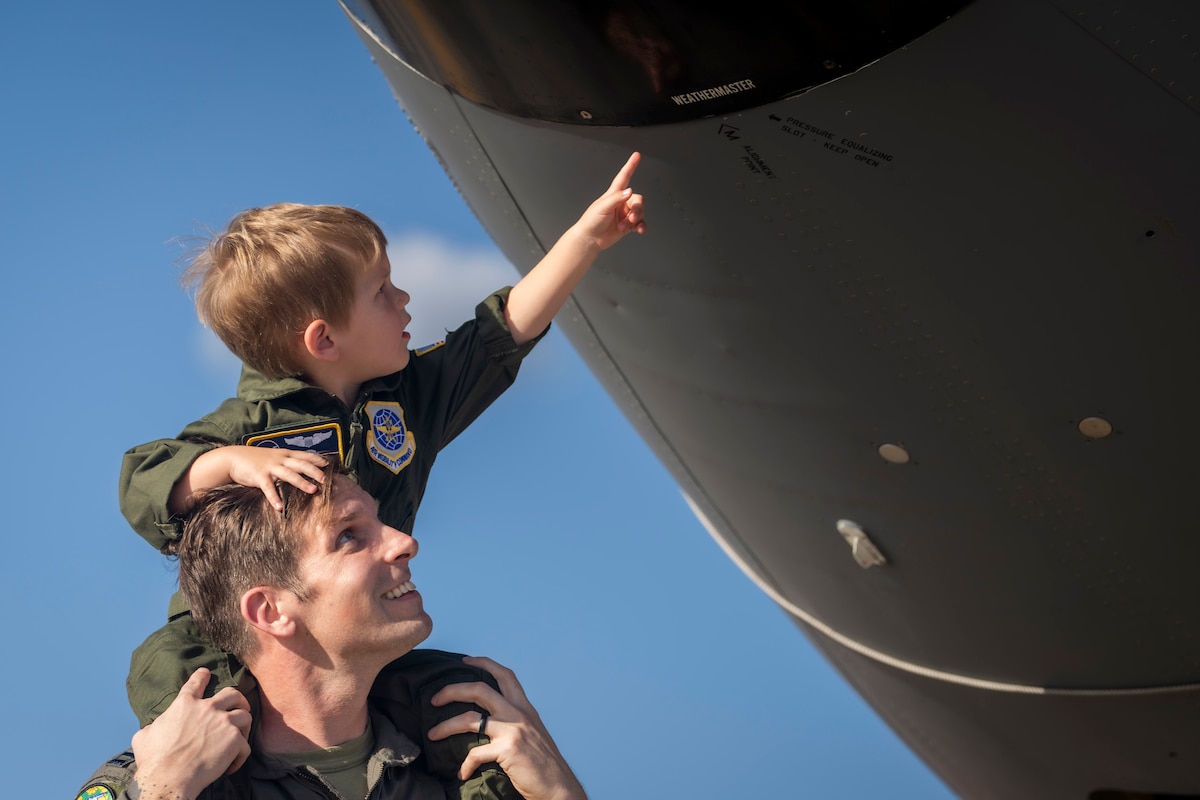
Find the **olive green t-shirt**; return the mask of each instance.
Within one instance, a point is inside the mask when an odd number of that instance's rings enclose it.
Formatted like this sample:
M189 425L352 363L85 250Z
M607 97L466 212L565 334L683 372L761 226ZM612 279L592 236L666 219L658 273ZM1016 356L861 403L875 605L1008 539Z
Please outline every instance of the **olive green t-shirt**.
M308 766L314 769L345 799L354 800L368 797L367 765L374 748L375 738L369 719L363 734L341 745L296 753L270 753L272 757L297 766Z

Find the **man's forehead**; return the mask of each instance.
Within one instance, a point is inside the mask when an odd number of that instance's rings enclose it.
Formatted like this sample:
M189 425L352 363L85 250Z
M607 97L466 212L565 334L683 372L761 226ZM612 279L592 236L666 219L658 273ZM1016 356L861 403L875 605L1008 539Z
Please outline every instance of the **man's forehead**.
M335 480L329 517L333 521L343 521L364 516L375 518L378 505L375 499L348 477L338 476Z
M327 505L318 515L318 528L363 517L376 518L378 505L376 500L349 477L344 475L336 475Z

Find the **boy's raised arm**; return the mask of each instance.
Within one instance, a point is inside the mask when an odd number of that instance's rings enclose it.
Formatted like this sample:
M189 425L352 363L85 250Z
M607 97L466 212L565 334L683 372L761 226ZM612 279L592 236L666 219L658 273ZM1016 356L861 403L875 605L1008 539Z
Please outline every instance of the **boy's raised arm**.
M254 405L231 397L212 413L186 426L176 438L155 440L127 450L122 459L118 488L118 497L122 513L136 532L160 551L180 535L181 519L177 516L189 510L192 493L228 483L256 486L279 508L274 482L280 480L312 493L326 459L315 453L293 450L247 447L233 444L247 432L258 431L270 426L270 418L262 416Z
M283 505L275 485L277 481L286 482L310 494L315 493L323 475L322 470L328 461L319 454L298 450L262 448L239 445L225 445L206 452L197 458L174 486L168 500L168 508L172 514L181 514L190 510L192 497L197 492L233 483L245 486L259 488L277 510L282 510Z
M643 216L644 198L632 190L629 183L640 161L640 153L634 152L615 177L606 192L591 204L576 223L564 233L541 261L511 289L505 309L506 322L516 344L521 345L534 339L545 330L601 251L610 247L631 231L641 234L646 228Z

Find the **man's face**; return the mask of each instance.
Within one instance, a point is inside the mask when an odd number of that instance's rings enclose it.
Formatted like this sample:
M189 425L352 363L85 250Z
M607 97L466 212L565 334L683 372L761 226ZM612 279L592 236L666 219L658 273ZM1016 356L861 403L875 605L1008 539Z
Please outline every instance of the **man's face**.
M379 667L410 650L430 635L433 623L423 608L423 601L411 582L410 563L418 548L415 539L379 521L376 501L347 477L337 476L334 488L331 513L325 522L312 522L307 528L299 559L299 577L306 590L307 599L297 604L295 615L303 633L311 636L325 653L334 660L371 654L380 657L360 664Z
M411 296L391 283L391 265L385 254L381 259L358 276L355 286L355 295L348 321L340 327L339 338L341 357L349 367L350 374L360 383L396 372L406 367L410 357L408 346L410 337L405 329L412 320L406 309Z

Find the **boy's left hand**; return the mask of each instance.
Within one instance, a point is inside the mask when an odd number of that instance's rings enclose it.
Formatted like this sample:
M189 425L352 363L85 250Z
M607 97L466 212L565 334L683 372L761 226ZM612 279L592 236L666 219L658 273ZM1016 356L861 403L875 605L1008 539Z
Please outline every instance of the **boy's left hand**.
M646 226L643 215L644 199L642 195L633 192L630 181L641 159L640 153L634 152L616 175L607 191L589 206L579 221L580 230L592 238L600 249L606 249L614 244L630 231L635 231L640 234L645 232Z

